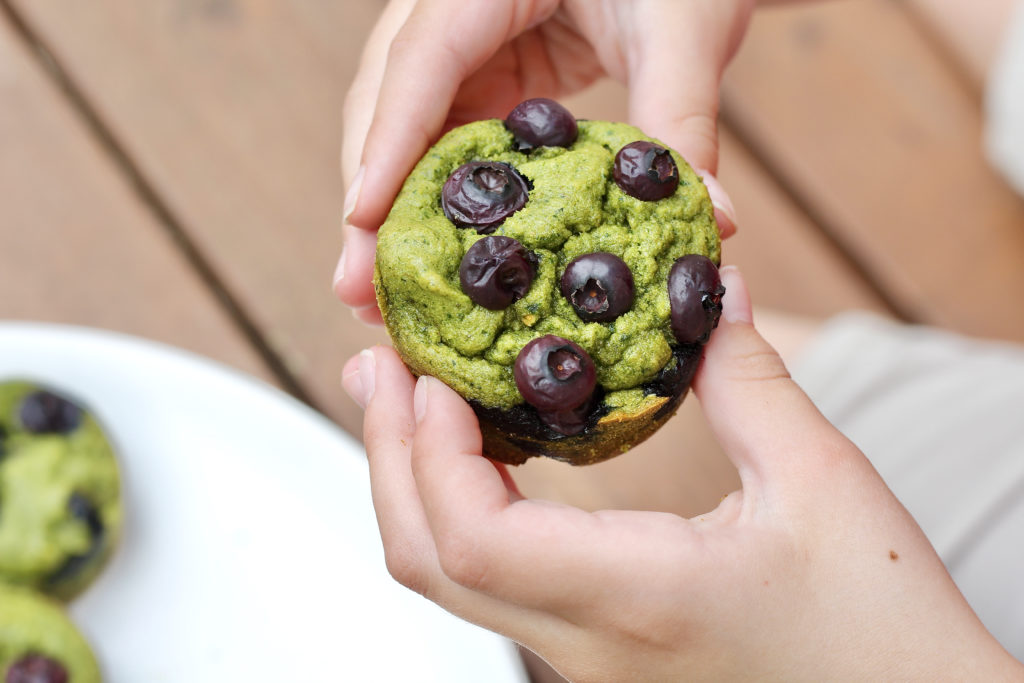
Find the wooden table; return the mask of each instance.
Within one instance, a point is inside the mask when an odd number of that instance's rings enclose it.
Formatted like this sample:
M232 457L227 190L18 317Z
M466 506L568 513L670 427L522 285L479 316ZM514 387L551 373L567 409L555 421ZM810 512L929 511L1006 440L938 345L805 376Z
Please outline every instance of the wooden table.
M362 414L339 388L340 367L348 356L385 336L358 323L331 295L331 277L340 246L342 191L337 164L343 96L356 65L362 41L383 3L379 0L152 0L145 2L34 0L1 0L0 5L0 317L97 326L164 341L223 361L293 392L358 436ZM756 303L817 316L857 306L979 335L1024 342L1024 205L985 163L981 153L980 85L969 47L943 39L950 33L925 1L839 0L761 11L724 83L721 178L737 203L741 233L726 245L725 259L746 271ZM578 116L623 118L622 87L607 83L569 103Z

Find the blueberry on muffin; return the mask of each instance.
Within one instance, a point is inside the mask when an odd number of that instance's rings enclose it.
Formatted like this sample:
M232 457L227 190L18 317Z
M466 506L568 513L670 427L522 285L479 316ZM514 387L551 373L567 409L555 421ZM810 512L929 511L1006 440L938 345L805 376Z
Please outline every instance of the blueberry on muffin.
M415 374L429 374L447 383L471 403L480 421L487 456L513 465L537 454L584 465L615 456L648 437L674 413L687 391L706 342L721 313L720 241L711 201L701 180L679 154L627 124L578 120L552 100L527 100L505 119L474 122L450 131L429 150L410 174L379 233L374 283L380 309L396 350Z
M98 573L117 541L121 522L120 481L114 449L95 418L77 402L48 389L25 382L0 382L0 582L31 587L65 600L80 592Z

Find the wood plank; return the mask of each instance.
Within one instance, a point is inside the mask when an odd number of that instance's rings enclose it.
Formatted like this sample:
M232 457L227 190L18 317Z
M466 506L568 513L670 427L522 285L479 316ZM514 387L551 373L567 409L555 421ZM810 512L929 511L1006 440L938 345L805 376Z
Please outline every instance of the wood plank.
M93 326L150 338L195 351L272 382L272 377L260 359L137 196L29 51L0 13L0 166L0 303L0 317Z
M1024 341L1024 315L1007 313L1019 310L1018 297L1024 286L1024 205L983 160L980 143L982 121L974 97L901 8L884 0L839 0L759 11L740 54L727 75L723 91L726 118L775 175L794 192L802 206L834 236L907 317L970 333Z
M338 164L342 99L366 34L382 2L330 2L326 0L292 3L225 0L156 0L144 3L100 2L86 4L36 0L10 4L77 85L181 226L318 406L355 434L361 430L361 411L341 392L339 376L345 358L385 336L356 322L331 293L331 277L340 248L341 185Z

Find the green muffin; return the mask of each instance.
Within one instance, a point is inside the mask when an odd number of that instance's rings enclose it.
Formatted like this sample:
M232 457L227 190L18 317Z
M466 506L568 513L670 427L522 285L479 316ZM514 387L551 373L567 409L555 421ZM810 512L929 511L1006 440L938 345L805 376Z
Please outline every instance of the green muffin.
M380 309L396 350L414 373L436 376L465 397L478 413L487 456L513 465L539 454L583 465L617 455L648 437L673 414L686 393L706 340L721 313L720 238L706 187L681 156L628 124L576 120L556 102L528 99L504 120L478 121L450 131L431 148L411 172L379 232L374 283Z
M21 381L0 383L0 582L34 588L66 601L83 589L99 572L118 540L121 523L120 481L114 449L95 418L79 404L52 391Z
M99 668L88 644L66 615L60 604L33 591L0 584L0 679L10 683L26 681L66 681L70 683L100 683L101 679Z

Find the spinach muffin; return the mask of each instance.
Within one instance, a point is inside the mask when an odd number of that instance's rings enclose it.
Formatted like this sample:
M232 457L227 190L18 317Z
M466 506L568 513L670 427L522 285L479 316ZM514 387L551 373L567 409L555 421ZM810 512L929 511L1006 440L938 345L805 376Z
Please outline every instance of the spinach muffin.
M120 481L113 447L94 417L78 403L45 388L21 382L0 382L0 582L34 588L66 601L83 589L98 573L117 541L121 522Z
M550 99L524 101L506 118L475 122L450 131L425 154L407 179L378 235L374 284L379 306L394 346L415 375L429 374L444 381L470 402L479 417L486 456L512 465L539 454L577 464L593 463L620 454L649 436L674 413L686 393L705 344L721 313L720 241L711 200L700 178L677 153L627 124L579 120Z
M7 683L100 683L101 678L98 666L88 644L66 615L60 604L33 591L0 584L0 677Z

